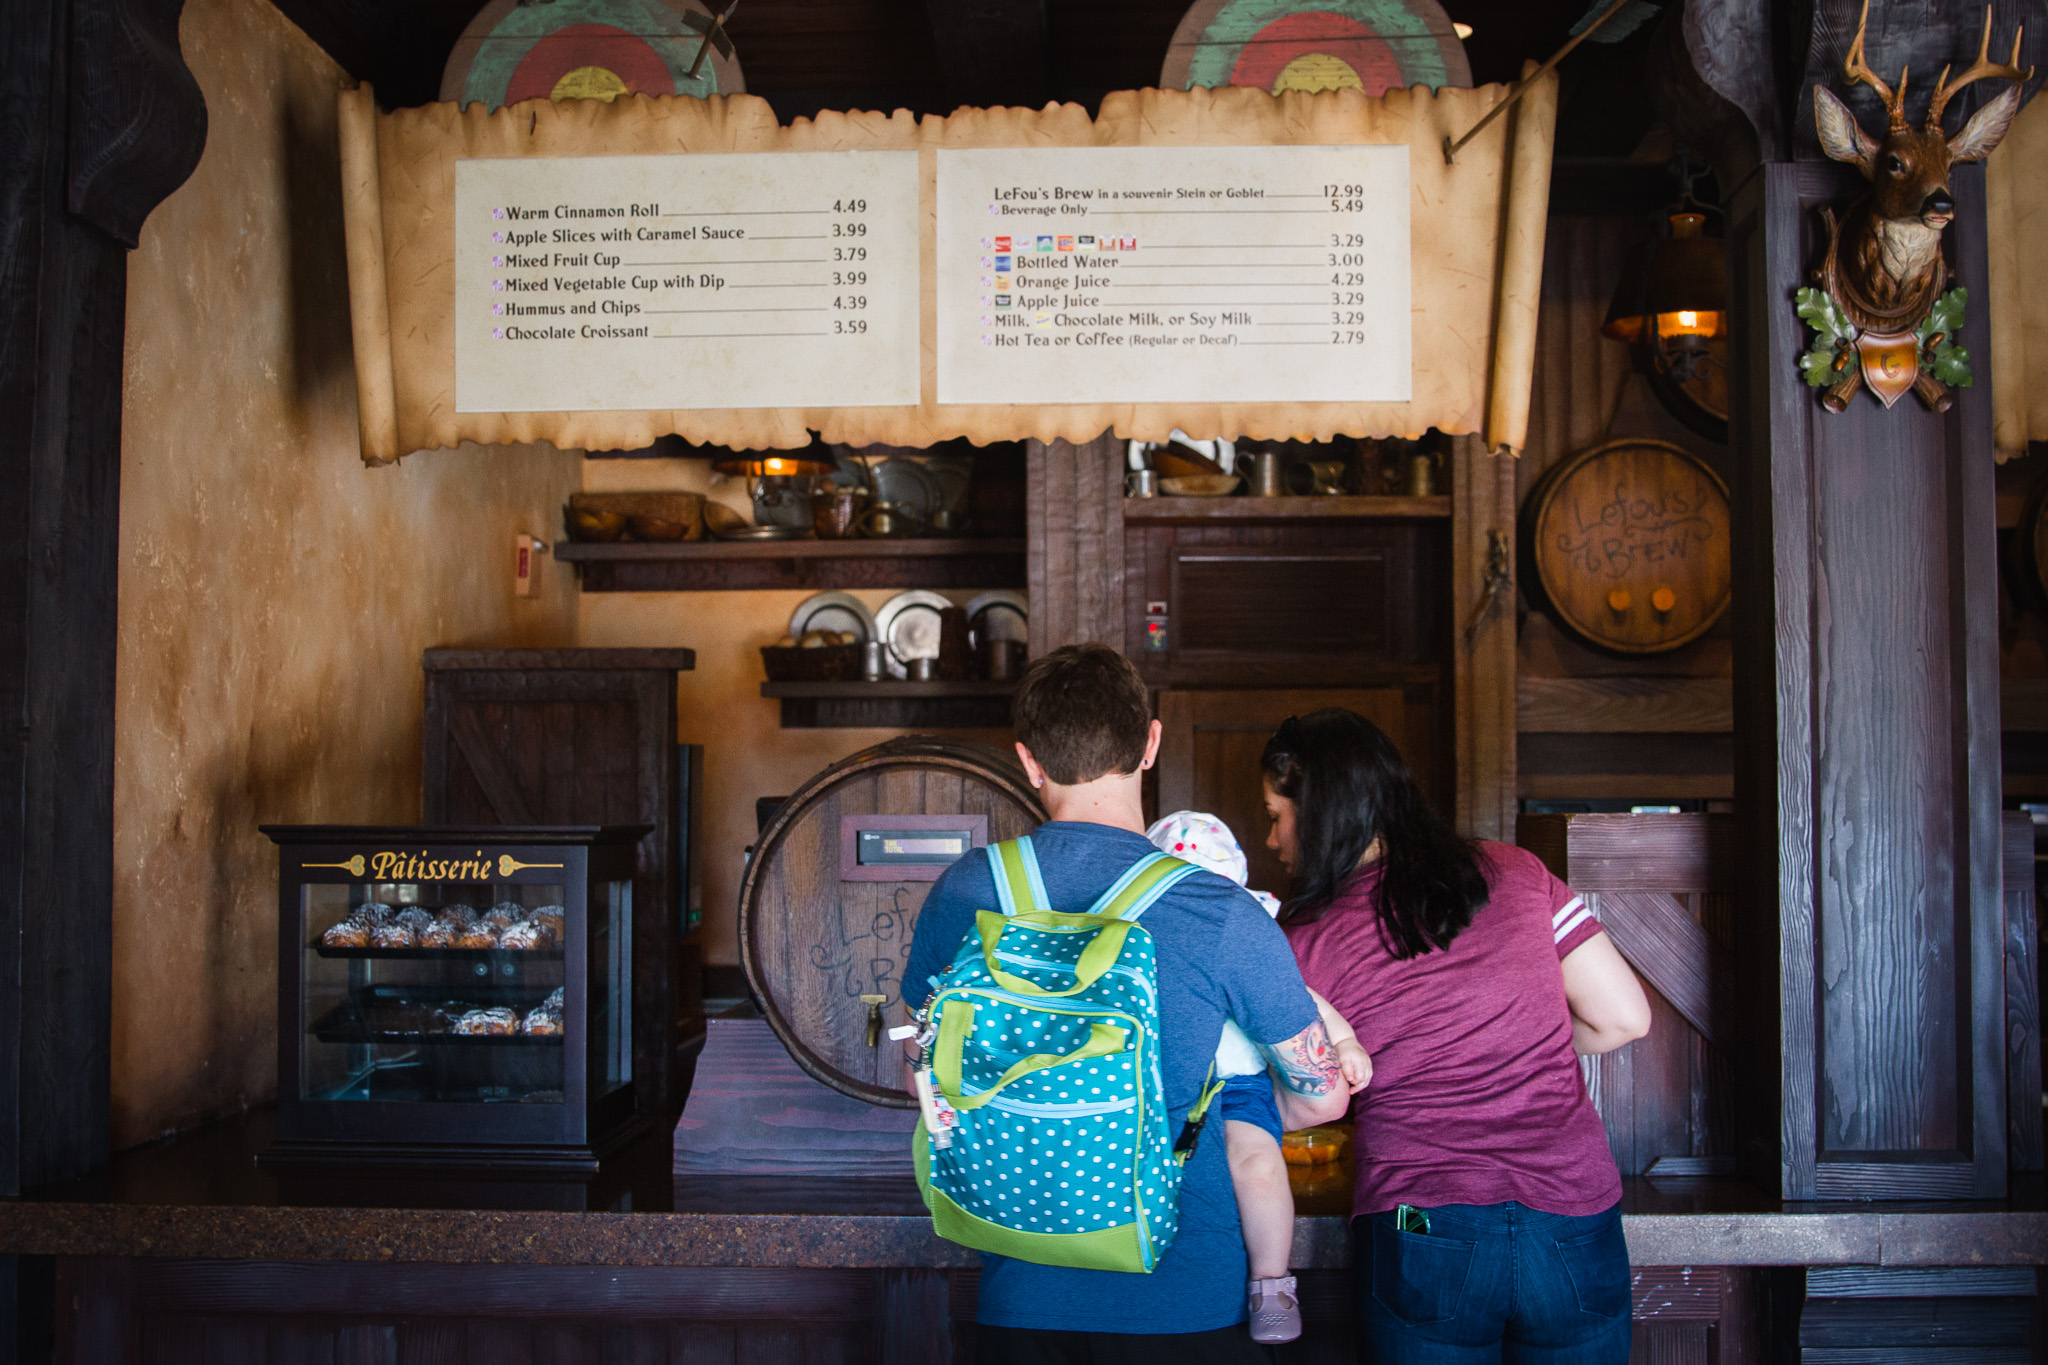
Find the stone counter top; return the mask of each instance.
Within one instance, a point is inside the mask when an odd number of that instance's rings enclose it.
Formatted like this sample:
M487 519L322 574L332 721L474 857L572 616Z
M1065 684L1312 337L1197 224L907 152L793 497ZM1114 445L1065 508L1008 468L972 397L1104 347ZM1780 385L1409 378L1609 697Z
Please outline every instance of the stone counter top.
M781 1267L970 1267L976 1254L933 1236L914 1185L902 1180L749 1177L716 1179L670 1176L665 1135L617 1158L589 1183L355 1173L282 1180L256 1168L253 1157L270 1139L269 1115L259 1114L123 1155L86 1182L0 1202L0 1253L188 1259L546 1265ZM2015 1198L1999 1203L1789 1206L1735 1180L1652 1180L1627 1180L1623 1208L1632 1261L1639 1265L1995 1265L2048 1263L2048 1213L2037 1178ZM1337 1184L1302 1196L1293 1263L1301 1269L1336 1269L1347 1264L1346 1190Z

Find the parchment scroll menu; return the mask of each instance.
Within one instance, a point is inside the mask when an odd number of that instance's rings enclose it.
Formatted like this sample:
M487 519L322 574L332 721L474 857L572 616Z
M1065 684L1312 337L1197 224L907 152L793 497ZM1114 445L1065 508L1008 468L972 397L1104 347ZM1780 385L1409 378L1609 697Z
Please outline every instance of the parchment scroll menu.
M1408 148L1363 146L988 149L937 153L939 403L1407 402L1411 395L1411 349Z
M457 442L549 442L568 449L641 449L666 434L741 449L804 447L814 431L831 443L924 446L943 440L1090 440L1103 432L1156 441L1177 428L1192 435L1290 439L1484 432L1488 448L1519 449L1526 427L1556 83L1548 74L1447 165L1441 151L1506 97L1505 87L1268 93L1248 88L1111 92L1093 119L1080 105L958 110L943 118L849 110L784 124L756 97L533 101L494 110L438 104L379 114L368 86L342 92L343 197L364 457L374 463ZM1280 314L1229 323L1218 308L1184 304L1188 325L1215 337L1240 336L1208 383L1191 387L1167 365L1152 379L1172 398L1097 398L1085 365L1072 383L951 402L954 365L978 366L996 307L941 310L939 158L953 154L1130 153L1183 168L1162 187L1219 188L1266 183L1202 171L1215 158L1244 158L1258 174L1335 149L1350 157L1405 159L1405 207L1397 190L1360 210L1366 225L1318 230L1403 237L1408 271L1408 388L1397 391L1371 363L1378 342L1340 343L1364 361L1350 374L1299 364L1265 367L1248 357L1322 355L1314 346L1252 347L1241 339L1279 328ZM537 363L514 377L482 378L469 370L472 338L543 357L547 345L487 335L502 324L457 295L458 254L477 250L457 216L457 166L474 161L550 162L645 158L679 162L691 195L732 192L720 162L852 154L917 158L917 290L879 287L871 219L867 287L871 341L880 300L914 300L916 393L904 393L897 350L867 366L853 395L827 399L802 386L831 379L817 353L792 346L768 351L768 362L700 355L674 362L624 395L624 362L582 378L583 393L560 393L575 376ZM1401 333L1384 260L1337 268L1362 274L1359 329L1393 342ZM1135 283L1150 251L1189 224L1240 220L1146 219L1147 227L1119 227L1114 283ZM629 274L624 289L580 291L577 304L599 303L592 327L649 328L643 346L763 345L745 338L657 342L645 313L610 321L602 302L637 302ZM674 189L629 183L613 197L544 194L533 203L674 209ZM982 198L971 241L978 289L1002 220ZM1295 224L1345 216L1343 186L1374 184L1364 171L1311 184L1340 186L1339 210L1292 216ZM479 411L472 382L501 384L508 407ZM702 309L705 295L675 286L641 293ZM710 331L707 311L663 317L663 326ZM589 279L638 264L622 248L617 269L591 259ZM940 339L964 320L967 357ZM774 402L783 382L806 396ZM1186 296L1221 305L1219 289ZM830 337L779 338L823 347Z
M914 405L918 400L918 156L907 151L458 160L455 179L456 411L460 412Z

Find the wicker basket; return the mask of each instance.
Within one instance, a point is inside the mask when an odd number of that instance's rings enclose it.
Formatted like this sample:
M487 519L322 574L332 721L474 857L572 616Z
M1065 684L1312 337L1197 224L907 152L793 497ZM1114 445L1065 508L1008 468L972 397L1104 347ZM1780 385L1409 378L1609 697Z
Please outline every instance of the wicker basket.
M761 651L768 681L852 681L860 676L862 645L853 644L814 647L762 646Z

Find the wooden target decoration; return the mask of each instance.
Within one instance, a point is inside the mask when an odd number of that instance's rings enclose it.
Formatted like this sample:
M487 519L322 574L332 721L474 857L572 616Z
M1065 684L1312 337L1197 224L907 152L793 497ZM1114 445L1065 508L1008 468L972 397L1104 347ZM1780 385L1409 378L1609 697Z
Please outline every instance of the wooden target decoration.
M1713 470L1690 452L1666 442L1633 439L1610 442L1569 458L1545 475L1530 495L1526 521L1540 595L1559 624L1588 644L1618 653L1649 654L1671 651L1700 637L1727 611L1731 590L1730 510L1726 486Z
M745 92L739 63L715 45L697 62L714 15L698 0L552 0L545 4L522 4L515 0L493 0L474 17L456 43L444 70L439 97L466 105L477 102L495 108L537 98L595 98L608 101L623 93L702 96Z
M1163 90L1247 85L1273 92L1355 89L1370 97L1415 85L1469 87L1472 83L1469 62L1449 17L1435 0L1197 0L1184 15L1169 46L1159 82Z

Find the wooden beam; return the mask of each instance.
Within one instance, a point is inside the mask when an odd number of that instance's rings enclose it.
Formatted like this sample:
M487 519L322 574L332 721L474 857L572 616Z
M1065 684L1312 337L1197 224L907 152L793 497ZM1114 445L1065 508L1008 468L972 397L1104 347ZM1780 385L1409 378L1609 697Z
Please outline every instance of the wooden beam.
M9 0L0 15L0 248L0 474L0 905L0 1196L79 1174L106 1159L109 1136L112 836L120 440L128 244L151 207L190 174L204 141L204 106L176 48L177 0Z

